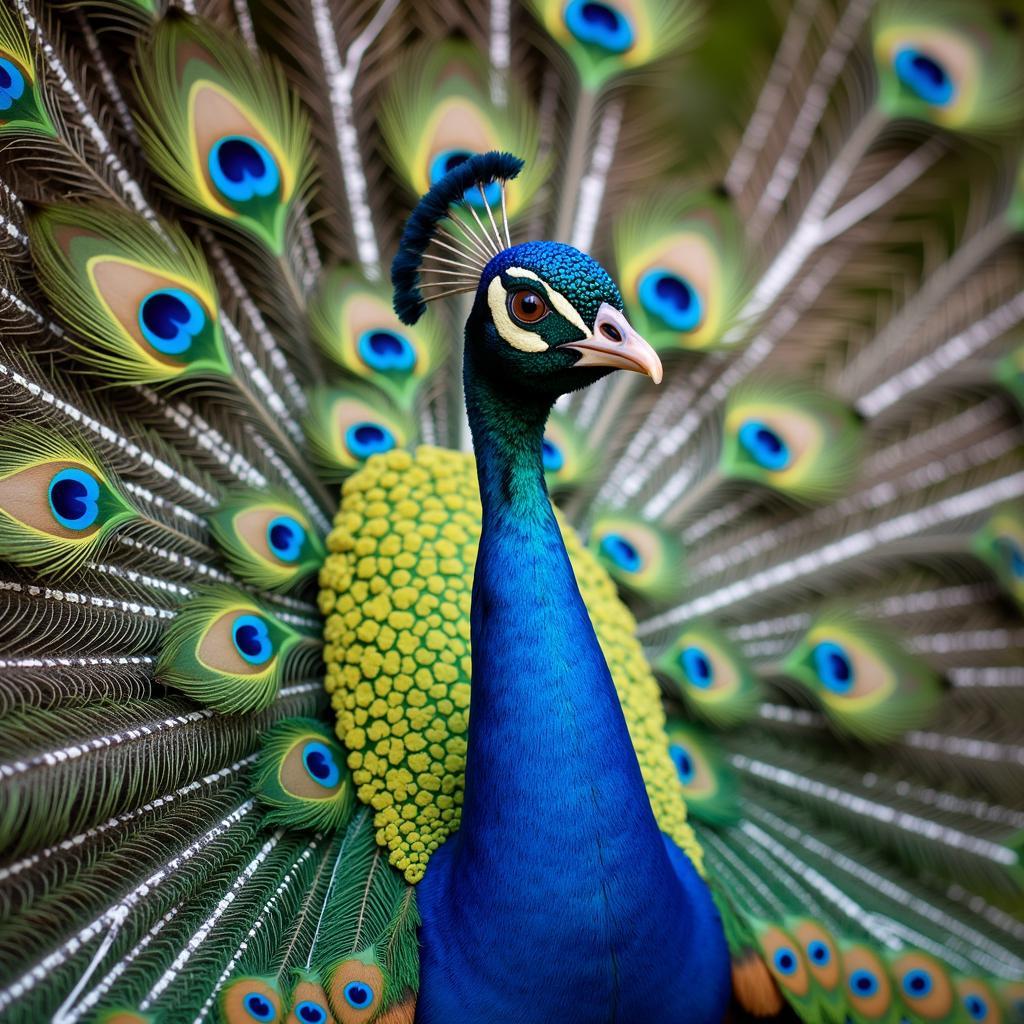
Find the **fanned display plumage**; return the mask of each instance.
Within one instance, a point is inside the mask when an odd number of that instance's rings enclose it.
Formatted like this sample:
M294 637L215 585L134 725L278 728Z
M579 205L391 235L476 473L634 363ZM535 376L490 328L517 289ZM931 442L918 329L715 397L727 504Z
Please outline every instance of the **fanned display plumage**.
M657 987L692 986L694 1021L785 1019L817 1024L1024 1024L1024 7L1017 0L4 0L0 5L0 1021L402 1024L659 1020ZM613 857L638 801L599 791L620 740L672 892L637 889L646 872L617 871L623 890L595 896L580 868ZM544 420L529 417L531 360L597 341L609 366L645 370L661 387L628 373L597 374L592 350ZM539 707L550 674L608 665L509 750L487 732ZM630 922L601 938L615 999L599 1006L588 938L546 945L543 921ZM678 943L649 942L631 959L628 937L691 894L695 928ZM498 712L483 704L479 665L541 667L514 680L517 700ZM544 497L532 507L513 459L530 435ZM603 805L597 857L561 834ZM497 932L508 910L540 902L538 931ZM514 755L498 793L473 785L493 760ZM523 870L483 877L464 866L519 856ZM463 935L438 950L446 914L467 914ZM491 990L490 1016L444 1009ZM490 942L532 966L472 960ZM493 598L520 580L532 603L509 609ZM508 341L511 362L490 364L472 346ZM494 564L501 530L523 530L513 556ZM556 645L578 607L594 628ZM713 1013L701 1010L716 977L732 984ZM481 422L496 426L507 465L481 440ZM519 798L528 824L495 812ZM450 871L454 890L440 890L430 869Z

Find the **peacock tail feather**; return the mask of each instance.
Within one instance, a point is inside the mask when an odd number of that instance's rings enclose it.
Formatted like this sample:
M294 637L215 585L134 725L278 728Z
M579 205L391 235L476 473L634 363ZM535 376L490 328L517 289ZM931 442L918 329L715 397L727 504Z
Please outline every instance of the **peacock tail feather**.
M730 960L733 1020L797 1018L815 1024L1020 1024L1024 1019L1024 347L1024 161L1024 8L1015 0L555 1L357 0L9 0L0 7L0 1020L115 1023L413 1024L424 1015L425 874L463 819L472 699L470 613L481 531L480 494L463 406L463 327L483 270L515 241L567 240L613 269L626 319L661 355L662 387L618 372L558 401L545 429L541 461L570 563L612 678L656 825L718 908ZM549 869L572 891L574 850L553 850ZM582 951L536 950L574 979ZM692 950L649 949L650 966L686 965ZM531 977L502 979L530 1019ZM563 756L596 767L607 754L596 742Z

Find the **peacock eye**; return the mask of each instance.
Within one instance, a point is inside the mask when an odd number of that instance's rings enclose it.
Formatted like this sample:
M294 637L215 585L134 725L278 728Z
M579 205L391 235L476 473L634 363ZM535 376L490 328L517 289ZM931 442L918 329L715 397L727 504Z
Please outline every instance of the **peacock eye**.
M511 294L508 301L508 308L511 315L516 322L525 325L531 325L539 322L547 315L550 309L545 299L535 291L528 289L521 289Z
M347 1004L355 1009L365 1009L373 1003L374 993L371 986L361 981L351 981L344 987L343 994Z
M811 959L816 965L823 966L828 964L831 958L831 953L828 946L823 942L819 940L813 940L808 947L808 952Z

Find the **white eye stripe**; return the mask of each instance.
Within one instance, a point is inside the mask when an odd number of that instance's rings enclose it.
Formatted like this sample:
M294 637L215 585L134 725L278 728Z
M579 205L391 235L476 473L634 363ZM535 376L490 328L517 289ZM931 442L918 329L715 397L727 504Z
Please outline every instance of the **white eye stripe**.
M520 351L537 353L545 351L549 348L539 334L520 327L514 323L507 311L507 293L499 275L493 278L488 287L488 304L496 327L504 340Z

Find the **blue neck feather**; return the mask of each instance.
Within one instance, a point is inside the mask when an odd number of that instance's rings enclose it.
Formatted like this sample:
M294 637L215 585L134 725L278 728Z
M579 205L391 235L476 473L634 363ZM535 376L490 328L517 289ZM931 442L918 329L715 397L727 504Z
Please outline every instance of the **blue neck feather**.
M522 1020L559 1022L721 1020L727 980L721 976L727 962L708 892L685 857L672 858L653 816L618 698L578 588L546 493L540 446L550 403L528 395L513 396L474 372L469 344L466 365L467 409L474 437L483 509L483 528L475 575L471 616L473 680L465 797L459 833L434 855L418 892L423 924L419 1022Z

